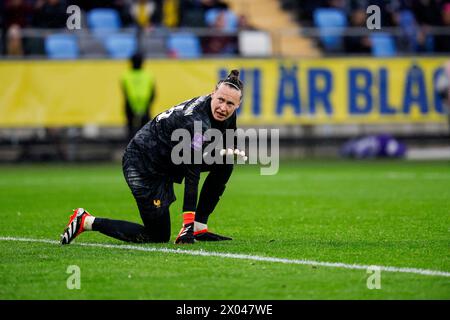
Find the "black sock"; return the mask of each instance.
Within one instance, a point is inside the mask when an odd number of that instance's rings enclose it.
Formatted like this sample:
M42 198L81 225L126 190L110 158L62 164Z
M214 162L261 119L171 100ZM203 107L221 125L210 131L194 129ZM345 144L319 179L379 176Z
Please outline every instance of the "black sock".
M169 227L159 224L156 220L154 225L150 227L146 227L139 224L126 221L116 220L104 218L95 218L92 228L93 231L98 231L106 235L122 241L138 243L153 242L168 242L170 239L170 224Z

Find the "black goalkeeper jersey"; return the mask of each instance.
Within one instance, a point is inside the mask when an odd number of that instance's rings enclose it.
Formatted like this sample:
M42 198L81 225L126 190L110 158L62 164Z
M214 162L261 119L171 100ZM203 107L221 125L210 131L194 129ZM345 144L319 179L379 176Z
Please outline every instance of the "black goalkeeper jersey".
M141 155L149 174L165 176L178 183L185 179L185 183L183 211L196 211L198 187L201 169L201 164L183 164L177 165L172 162L171 156L172 150L180 141L171 141L173 131L182 128L189 131L192 141L192 154L200 149L202 150L212 141L204 141L203 137L203 133L210 128L219 129L224 135L226 129L231 129L236 130L236 111L231 117L224 121L216 121L213 117L211 109L211 96L207 95L198 97L188 100L161 113L143 127L130 142L128 148L139 152ZM194 132L194 121L201 121L202 129L202 136Z

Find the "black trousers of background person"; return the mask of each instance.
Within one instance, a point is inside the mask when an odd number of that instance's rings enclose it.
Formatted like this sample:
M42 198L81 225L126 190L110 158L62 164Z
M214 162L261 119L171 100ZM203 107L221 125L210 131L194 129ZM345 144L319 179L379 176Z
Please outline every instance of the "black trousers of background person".
M144 115L139 115L134 113L131 108L129 103L126 99L125 105L125 109L127 124L127 142L129 142L135 135L145 124L151 120L151 118L149 114L149 108L147 108L143 114Z
M141 116L133 114L127 114L127 142L129 142L144 125L151 120L150 116L147 114L145 114Z
M139 162L131 161L124 157L123 167L125 177L138 206L143 225L126 221L103 218L96 218L93 225L93 230L122 241L138 243L147 243L151 242L156 243L167 242L170 240L171 228L169 206L175 199L173 192L173 182L169 180L154 178L143 178L139 172ZM233 164L215 164L202 167L202 172L209 172L201 189L200 195L194 220L206 224L210 215L214 210L224 190L233 170ZM160 203L153 203L154 199L158 199Z

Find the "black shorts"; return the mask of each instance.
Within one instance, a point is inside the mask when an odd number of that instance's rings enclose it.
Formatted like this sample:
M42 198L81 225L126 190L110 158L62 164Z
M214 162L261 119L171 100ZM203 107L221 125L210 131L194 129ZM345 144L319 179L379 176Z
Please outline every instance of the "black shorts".
M131 191L137 203L141 216L144 221L149 218L156 218L168 212L168 208L176 199L173 186L173 181L167 176L157 174L150 169L147 162L139 151L129 147L127 147L123 157L122 165L124 176Z

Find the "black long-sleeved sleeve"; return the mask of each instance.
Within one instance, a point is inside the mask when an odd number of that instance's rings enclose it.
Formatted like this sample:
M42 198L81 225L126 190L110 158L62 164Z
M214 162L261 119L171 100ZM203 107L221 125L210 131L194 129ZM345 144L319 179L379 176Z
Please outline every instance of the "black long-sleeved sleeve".
M184 166L186 167L185 184L184 193L183 212L191 211L196 212L198 193L198 187L200 178L200 174L201 170L200 165L192 164Z

